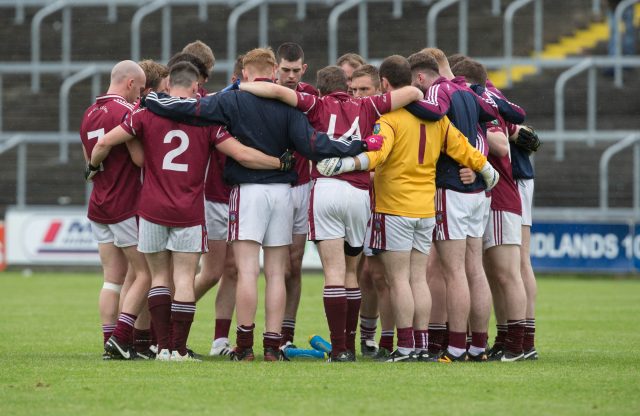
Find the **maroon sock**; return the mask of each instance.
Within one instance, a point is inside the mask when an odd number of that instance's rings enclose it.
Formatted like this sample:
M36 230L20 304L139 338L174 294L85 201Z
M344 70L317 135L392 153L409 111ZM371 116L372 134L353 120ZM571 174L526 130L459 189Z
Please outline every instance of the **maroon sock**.
M470 345L475 347L482 348L486 349L487 344L488 336L487 332L472 332L471 337L471 341Z
M461 332L449 331L449 342L448 346L455 347L455 348L466 349L466 332Z
M345 339L347 307L346 289L342 286L325 286L323 296L324 307L330 332L330 336L332 347L332 355L336 356L340 353L346 351Z
M115 328L113 335L117 340L125 344L129 345L133 345L133 333L135 321L137 318L137 316L131 314L125 313L121 313Z
M507 331L507 324L497 324L496 327L497 331L496 336L494 340L494 346L498 346L500 347L504 346L504 342L506 337Z
M115 330L116 326L115 324L103 324L102 326L103 340L103 346L113 334L114 330Z
M415 350L419 352L427 350L428 346L428 340L429 336L428 334L428 330L413 330Z
M169 288L158 286L150 289L148 299L149 310L152 318L153 326L157 339L158 351L165 349L171 349L171 296Z
M346 288L347 304L346 327L346 338L345 345L347 349L355 354L355 341L359 319L359 313L361 302L361 292L359 288Z
M398 348L408 348L412 350L414 349L414 332L412 327L408 327L406 328L397 328L397 332L398 342L397 344Z
M282 323L282 343L283 345L289 342L293 343L294 336L295 332L295 319L284 319Z
M231 323L231 319L216 319L215 322L214 339L224 338L228 338L230 330Z
M264 333L263 334L263 346L265 349L268 348L276 349L277 350L280 346L282 342L282 335L274 332L266 332Z
M505 346L506 350L513 354L518 355L523 352L523 342L525 327L524 320L508 320L507 325L507 334L505 340Z
M187 352L187 348L186 345L191 326L194 319L196 308L195 302L182 302L174 300L171 306L172 333L173 349L178 351L179 354L184 356Z
M430 323L428 326L429 336L428 340L429 344L428 348L430 353L436 354L440 353L443 349L443 342L445 334L447 330L446 324L442 323Z
M529 351L535 348L535 318L526 318L525 321L525 329L523 343L523 347L524 351Z
M392 330L382 330L380 339L379 344L379 348L384 348L391 352L392 350L393 352L394 342L394 331Z
M151 331L148 329L138 329L134 328L134 334L133 332L135 350L138 352L142 352L148 350L151 344Z
M465 349L468 350L472 343L472 334L469 332L467 332L466 336Z
M255 324L249 326L241 325L236 326L236 341L238 349L242 350L254 347L253 346L254 340L254 332Z
M150 322L151 343L151 345L157 345L158 343L155 329L154 328L153 319L151 319Z

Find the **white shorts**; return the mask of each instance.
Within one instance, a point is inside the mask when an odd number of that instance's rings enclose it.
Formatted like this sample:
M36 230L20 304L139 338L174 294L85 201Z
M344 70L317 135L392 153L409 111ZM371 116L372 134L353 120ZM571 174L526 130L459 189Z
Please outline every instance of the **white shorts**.
M327 178L319 178L315 182L311 195L309 214L309 240L318 241L342 238L352 247L363 247L367 224L370 213L370 204L369 191L357 188L343 180Z
M189 227L170 227L153 223L140 217L138 251L145 253L154 253L167 250L178 252L190 252L201 253L208 251L206 226L200 225Z
M302 234L306 235L308 233L309 225L309 203L312 185L312 181L308 183L292 187L291 189L293 208L293 229L292 234Z
M137 218L134 216L115 224L104 224L95 222L90 220L91 228L94 238L99 244L112 243L117 247L130 247L138 244L138 229Z
M229 206L229 216L228 241L247 240L255 241L266 247L274 247L292 244L293 206L291 200L291 184L276 184L242 184L236 186L232 189Z
M483 239L483 249L485 250L498 245L521 245L521 232L522 220L520 215L505 211L499 211L491 210L487 227Z
M372 213L371 213L367 223L367 226L365 234L365 241L363 249L363 252L364 256L369 257L376 255L371 248L370 245L372 229L371 224L372 218L374 214Z
M221 240L226 241L228 232L228 223L229 205L226 203L216 202L205 200L205 213L208 238L210 240Z
M522 225L528 226L532 226L532 209L534 189L534 179L518 179L517 182L521 200L522 208Z
M414 249L426 254L429 254L432 243L433 232L435 225L435 218L413 218L380 213L374 213L370 222L371 234L368 244L374 253L381 251L410 251Z
M437 188L435 197L436 213L436 223L434 235L434 240L463 240L468 237L481 238L483 237L487 222L490 208L490 197L486 196L485 192L471 193L464 193L442 188Z

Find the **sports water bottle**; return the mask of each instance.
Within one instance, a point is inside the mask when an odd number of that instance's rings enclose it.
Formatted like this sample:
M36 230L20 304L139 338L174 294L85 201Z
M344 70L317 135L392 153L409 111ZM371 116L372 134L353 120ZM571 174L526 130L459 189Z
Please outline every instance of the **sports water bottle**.
M316 350L323 352L327 354L331 354L332 348L331 344L320 336L318 335L312 335L314 336L310 336L309 341L310 345Z
M284 354L288 359L297 358L305 358L322 359L326 359L326 355L324 352L313 349L305 349L288 347L282 350Z

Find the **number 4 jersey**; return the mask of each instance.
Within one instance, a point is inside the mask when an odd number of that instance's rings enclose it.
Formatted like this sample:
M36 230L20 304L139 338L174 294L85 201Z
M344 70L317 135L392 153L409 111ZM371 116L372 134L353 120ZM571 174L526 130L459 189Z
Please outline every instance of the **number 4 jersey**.
M136 215L141 184L140 177L140 169L132 162L125 143L114 147L107 158L102 163L100 173L94 177L92 191L88 207L88 219L103 224L115 224ZM92 150L99 138L120 124L128 113L132 110L133 106L122 97L114 94L97 97L95 103L86 110L82 120L80 132L81 140L87 155L91 155Z
M124 130L140 139L144 150L144 181L142 188L138 214L150 222L170 227L188 227L204 224L204 191L205 175L211 149L214 145L232 137L223 126L196 127L158 116L145 109L138 109L129 114L121 126Z

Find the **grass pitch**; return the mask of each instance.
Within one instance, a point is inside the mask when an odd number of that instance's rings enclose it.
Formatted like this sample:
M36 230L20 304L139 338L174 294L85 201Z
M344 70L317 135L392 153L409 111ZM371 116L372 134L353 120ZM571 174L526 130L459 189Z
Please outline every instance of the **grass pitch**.
M29 277L14 273L0 273L0 292L4 295L0 307L0 415L188 415L197 414L282 415L354 415L463 414L640 415L640 281L546 277L539 280L537 324L537 346L541 359L537 362L507 363L459 363L448 365L435 363L389 364L361 360L354 364L328 364L320 361L232 363L226 360L207 360L201 363L129 362L103 362L97 300L102 277L92 274L35 274ZM329 337L322 305L322 278L308 274L303 281L303 291L296 332L296 344L306 347L306 338L314 332ZM199 305L188 345L198 352L207 354L213 329L213 294L209 293ZM260 348L263 316L260 308L255 339Z

